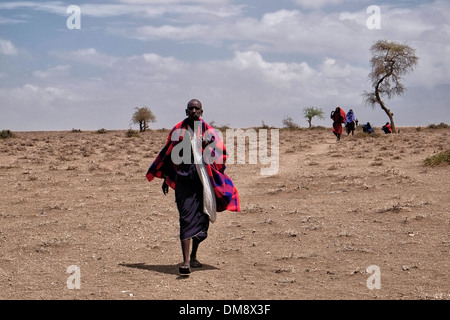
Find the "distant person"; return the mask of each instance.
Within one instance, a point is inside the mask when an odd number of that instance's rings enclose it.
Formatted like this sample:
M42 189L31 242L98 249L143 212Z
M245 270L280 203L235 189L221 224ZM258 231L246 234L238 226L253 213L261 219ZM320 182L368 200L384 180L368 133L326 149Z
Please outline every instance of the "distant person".
M337 138L337 141L340 141L340 138L343 131L342 124L343 123L345 123L346 118L346 114L344 110L340 107L336 107L336 108L333 112L332 110L330 117L333 121L333 132Z
M358 127L359 121L357 118L355 121L355 126Z
M363 132L371 134L372 133L374 133L374 130L371 125L370 122L368 122L364 125L363 126Z
M388 122L382 127L382 131L383 130L385 134L390 134L392 133L392 129L390 123Z
M356 126L356 119L354 113L352 109L350 109L346 116L346 117L345 125L348 136L351 133L353 137Z

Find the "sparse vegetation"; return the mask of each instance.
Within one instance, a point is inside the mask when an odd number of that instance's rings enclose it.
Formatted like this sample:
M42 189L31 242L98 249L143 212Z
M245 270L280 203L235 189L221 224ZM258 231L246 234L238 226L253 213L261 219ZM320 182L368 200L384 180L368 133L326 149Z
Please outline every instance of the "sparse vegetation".
M106 134L107 132L108 131L104 128L102 128L96 131L98 132L96 133L101 134Z
M126 137L130 138L133 137L137 137L139 136L139 132L130 128L131 129L127 130L126 135Z
M250 140L245 144L245 164L237 164L237 157L242 151L238 141L225 145L231 155L226 162L231 178L235 177L242 197L242 215L221 215L218 222L226 227L214 229L214 237L222 239L219 250L202 250L202 262L216 264L215 254L220 251L239 263L225 266L230 275L243 273L248 278L239 295L245 298L276 298L284 298L288 289L292 299L308 298L308 292L301 289L298 279L303 278L314 290L314 297L337 298L367 298L366 290L351 291L355 284L366 280L365 266L353 263L380 258L397 273L410 271L406 276L414 279L405 285L402 277L394 277L392 285L384 287L382 294L384 298L433 298L422 294L430 288L446 288L446 277L429 277L429 268L419 267L428 263L440 270L447 270L442 255L442 246L436 245L436 239L444 241L448 228L449 213L448 180L450 176L449 166L428 167L423 165L424 158L449 149L449 129L431 131L426 123L418 135L414 127L401 127L402 135L385 135L378 126L374 135L363 134L360 126L354 136L344 135L340 143L335 142L330 126L279 130L279 170L276 175L262 176L259 168L268 167L272 154L271 133L267 137L268 152L255 145L259 161L250 164ZM4 262L0 267L0 280L11 275L14 285L11 290L0 290L0 299L76 298L77 292L66 290L54 290L49 282L59 281L57 274L67 256L80 256L79 263L84 265L93 259L102 265L106 261L124 261L123 265L114 265L107 284L102 283L103 277L91 277L89 286L82 287L81 297L119 299L138 292L139 297L169 299L174 293L162 286L149 288L140 282L130 290L124 284L129 271L137 270L153 281L163 277L169 287L180 283L175 272L180 259L176 250L160 252L168 243L166 237L146 237L149 233L162 234L168 230L176 242L177 216L173 190L166 196L160 191L161 179L146 183L145 173L167 140L169 129L157 129L141 134L136 126L128 133L139 138L127 138L128 125L123 130L109 128L107 134L98 134L96 128L78 133L68 131L14 132L17 137L0 141L0 179L3 187L0 203L0 240ZM242 280L240 276L222 279L223 260L218 260L217 270L205 270L217 286L194 297L200 299L215 294L217 298L233 297ZM36 264L42 264L46 281L35 277ZM142 247L147 255L142 264L134 258ZM347 281L334 281L343 269L347 274ZM98 243L103 243L108 235L107 250L99 250ZM245 263L248 259L266 264L261 266ZM376 236L377 246L372 246L369 240ZM180 290L181 298L188 297L186 290ZM102 294L91 295L99 286ZM428 291L441 298L441 291ZM321 244L317 239L324 239L329 246ZM303 250L296 250L301 240ZM267 119L266 123L270 128L272 119Z
M434 155L430 156L424 160L424 165L429 166L437 166L442 164L446 164L446 165L450 164L450 149L445 151L444 151Z
M380 138L382 136L381 134L376 132L374 133L367 133L360 131L355 133L354 137L358 139L359 138Z
M2 130L0 134L0 138L2 139L13 138L15 136L13 132L10 130Z
M149 108L145 107L140 108L136 107L135 110L136 110L132 118L133 123L138 123L139 125L139 132L144 132L149 128L148 123L151 122L153 123L156 122L156 118L152 111Z
M315 108L313 105L312 107L308 107L303 109L303 112L304 116L307 120L310 130L312 127L312 120L315 116L316 117L320 119L324 119L324 112L323 110L319 108Z
M298 129L299 127L294 121L291 116L286 116L283 120L282 122L284 127L290 129Z
M220 125L216 125L215 121L213 120L214 121L210 121L209 124L211 126L217 130L222 131L220 132L224 132L228 129L230 129L230 125L228 124L222 125L224 124Z
M328 128L323 126L313 126L309 129L314 130L328 130Z
M264 129L270 129L270 128L264 121L263 119L262 122L261 128Z
M449 125L446 124L442 122L441 123L437 125L435 124L431 124L427 127L430 129L445 129L449 128Z
M373 91L365 91L363 94L366 104L375 108L375 105L379 105L384 112L388 115L393 133L397 132L394 121L394 113L389 110L385 103L385 99L392 99L393 97L403 95L406 89L402 82L403 76L413 71L418 64L419 58L415 55L416 50L405 44L402 44L394 41L380 40L373 44L371 48L372 58L371 60L372 70L368 77L372 83L372 87Z

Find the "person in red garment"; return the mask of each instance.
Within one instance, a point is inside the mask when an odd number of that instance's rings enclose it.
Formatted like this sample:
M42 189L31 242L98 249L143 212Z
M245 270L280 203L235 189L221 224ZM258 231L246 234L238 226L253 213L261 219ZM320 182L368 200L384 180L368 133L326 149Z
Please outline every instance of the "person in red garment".
M183 263L179 268L179 273L186 276L191 272L191 268L203 267L197 258L197 251L200 243L206 239L210 221L214 222L216 218L216 212L227 211L240 211L239 195L231 179L224 173L227 154L220 135L215 129L202 120L203 110L201 102L197 98L188 102L186 113L186 118L171 130L165 145L148 170L146 176L148 181L152 181L155 177L163 179L162 190L165 196L169 191L169 187L175 190L175 198L179 214L180 232L180 237L183 259ZM192 240L192 252L190 253L191 238Z
M342 124L343 123L345 123L346 118L346 114L344 110L337 106L335 110L331 112L331 116L330 117L333 121L333 132L335 135L337 139L337 141L340 141L340 138L343 131Z
M390 134L392 133L392 129L390 123L388 122L382 127L382 131L383 130L385 134Z

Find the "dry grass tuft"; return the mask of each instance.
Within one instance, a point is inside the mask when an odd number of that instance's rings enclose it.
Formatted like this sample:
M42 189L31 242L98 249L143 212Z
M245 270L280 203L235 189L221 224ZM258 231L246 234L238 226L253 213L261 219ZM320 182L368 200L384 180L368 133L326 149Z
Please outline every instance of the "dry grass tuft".
M436 166L444 164L445 165L446 163L446 165L450 164L450 149L445 151L444 151L429 157L424 160L424 165L429 166Z

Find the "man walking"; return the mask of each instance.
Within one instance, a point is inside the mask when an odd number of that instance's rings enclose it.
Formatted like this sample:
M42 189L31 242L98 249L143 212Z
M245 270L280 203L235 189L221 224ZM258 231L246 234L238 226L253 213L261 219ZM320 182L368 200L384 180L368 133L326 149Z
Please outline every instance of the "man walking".
M180 232L180 238L183 257L183 263L179 268L180 274L185 275L190 274L191 268L197 268L202 266L197 257L197 251L200 243L206 239L209 223L215 221L217 212L228 210L233 211L240 211L239 195L232 181L224 172L227 155L220 135L217 131L202 120L203 110L201 102L196 99L190 100L185 111L187 117L170 131L166 144L148 170L146 176L149 182L156 177L163 179L162 190L165 195L169 192L169 187L175 190L175 198L179 214ZM190 251L192 238L192 251Z

